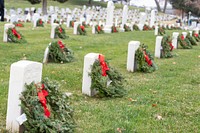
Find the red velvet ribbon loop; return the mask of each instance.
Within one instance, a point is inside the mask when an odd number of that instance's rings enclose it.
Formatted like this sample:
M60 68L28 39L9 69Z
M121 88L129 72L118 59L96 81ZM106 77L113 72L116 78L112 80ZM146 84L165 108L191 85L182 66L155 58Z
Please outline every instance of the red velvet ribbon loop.
M171 52L174 48L174 45L173 47L172 42L169 43L169 44L171 48L170 50Z
M182 35L181 34L181 39L184 40L184 36Z
M193 36L198 37L198 34L196 33L193 34L195 35Z
M46 98L48 95L48 91L44 89L44 87L45 89L44 84L42 84L41 88L37 88L41 90L38 92L38 96L39 100L43 107L44 111L44 115L48 118L50 117L50 112L47 106L47 102Z
M64 47L66 46L62 43L63 42L59 40L58 43L59 47L62 49L66 48Z
M145 59L149 66L152 66L152 62L150 58L148 56L144 50L144 55Z
M61 27L59 27L59 32L62 33L63 32Z
M21 37L19 33L18 34L15 28L12 28L12 32L14 36L15 35L18 39L21 39Z
M106 71L110 70L109 69L106 62L105 63L104 56L103 55L99 54L99 59L102 70L102 76L107 76Z
M101 31L101 27L99 25L97 28L98 31Z
M85 27L84 26L80 26L81 29L84 33Z

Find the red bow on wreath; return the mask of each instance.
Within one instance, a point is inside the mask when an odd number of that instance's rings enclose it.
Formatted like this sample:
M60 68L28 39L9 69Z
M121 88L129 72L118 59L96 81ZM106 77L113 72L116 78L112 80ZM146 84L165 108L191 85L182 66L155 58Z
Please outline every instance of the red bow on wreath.
M193 36L198 37L198 34L196 33L193 34L195 35Z
M62 29L63 28L59 27L59 32L62 33Z
M172 42L169 42L170 47L171 47L170 51L172 51L174 49L174 45L173 47Z
M184 36L182 35L181 34L181 39L184 40Z
M15 35L18 39L21 39L21 37L19 33L18 34L15 28L12 28L12 32L14 36Z
M62 49L66 48L64 47L66 46L62 43L63 42L59 40L58 43L59 47Z
M40 18L39 23L42 25L43 22Z
M144 55L145 59L149 66L153 65L152 64L152 61L151 60L148 56L144 50Z
M113 32L117 32L117 30L115 26Z
M105 63L104 56L103 55L99 54L99 59L102 70L102 76L107 76L106 71L110 70L109 69L106 62Z
M39 100L42 105L44 109L44 114L48 119L50 116L50 111L48 110L46 96L48 96L48 91L44 89L45 87L43 83L41 86L41 87L38 88L37 84L36 86L38 90L39 88L38 96Z
M101 31L101 27L99 26L97 27L98 31Z
M80 26L81 29L84 33L85 27L84 26Z

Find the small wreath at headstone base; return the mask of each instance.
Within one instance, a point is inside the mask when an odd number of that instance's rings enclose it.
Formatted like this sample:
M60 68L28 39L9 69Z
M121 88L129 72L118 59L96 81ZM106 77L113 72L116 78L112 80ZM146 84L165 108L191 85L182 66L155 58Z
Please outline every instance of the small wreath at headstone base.
M169 35L165 34L162 39L161 44L162 49L161 50L161 58L172 58L173 56L172 51L174 48L174 46L172 44L172 39Z
M103 97L109 97L113 98L118 97L124 97L122 96L126 95L126 90L125 90L123 85L124 79L120 73L111 67L109 65L107 61L105 61L103 55L99 55L99 59L95 61L93 65L91 66L92 68L90 75L92 80L91 81L91 89L96 91L97 92L95 96L102 98Z
M166 34L165 30L161 27L159 27L158 30L158 35L162 35Z
M197 32L196 34L194 30L192 33L192 35L198 43L199 41L200 43L200 38Z
M183 49L192 49L192 45L189 40L190 39L184 38L183 34L182 34L178 36L178 41L180 45L181 45Z
M125 24L124 25L125 32L127 32L131 31L130 27Z
M190 35L190 33L188 33L186 37L190 42L192 45L198 45L196 40L195 37Z
M133 26L133 30L138 31L139 31L139 27L135 24Z
M77 28L78 33L81 35L86 35L86 31L84 26L79 24Z
M153 28L151 28L147 25L145 24L143 27L143 31L153 30L151 29Z
M40 27L44 27L44 21L43 23L42 19L38 19L36 25L36 26Z
M55 18L53 22L59 24L59 21L57 20Z
M25 133L73 133L75 128L75 122L73 118L73 110L70 106L69 102L69 98L59 90L59 85L57 82L48 80L48 78L46 78L40 83L36 84L32 82L30 85L26 85L26 90L22 92L20 99L21 101L21 106L23 111L26 115L27 120L23 124L25 128Z
M8 42L21 43L25 43L26 41L24 38L24 36L14 28L8 28L7 32L8 38Z
M99 34L103 34L105 32L102 30L102 26L96 25L95 27L95 31Z
M73 51L69 49L64 45L62 41L59 40L57 41L52 42L49 46L49 52L48 57L49 57L48 59L50 62L53 61L57 63L68 63L73 61L74 60L74 56Z
M17 27L24 27L24 25L20 22L14 22L13 24Z
M155 65L154 59L150 52L146 49L148 48L146 45L142 44L137 50L135 55L137 56L135 56L136 62L136 70L143 72L147 72L149 73L153 72L158 69L156 63Z
M116 26L114 24L111 28L111 32L113 33L117 33L118 31Z
M70 20L70 27L74 27L74 22L76 22L72 20L71 22Z
M84 20L82 23L82 25L86 28L88 28L88 26Z
M56 27L55 32L55 37L60 37L58 38L65 39L70 37L68 35L67 37L64 27L63 29L61 25L60 25Z

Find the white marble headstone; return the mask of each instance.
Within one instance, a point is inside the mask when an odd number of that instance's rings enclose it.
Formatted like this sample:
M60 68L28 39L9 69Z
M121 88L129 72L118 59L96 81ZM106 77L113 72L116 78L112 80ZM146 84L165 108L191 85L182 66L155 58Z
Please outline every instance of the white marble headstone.
M20 98L20 94L25 90L25 84L29 84L32 82L33 82L37 83L41 81L42 73L42 64L38 62L35 62L26 60L22 60L14 63L11 65L10 76L9 85L8 100L7 109L6 124L6 128L7 130L11 130L11 132L19 132L20 126L16 119L21 115L22 111L20 106L19 106L21 102L19 98Z

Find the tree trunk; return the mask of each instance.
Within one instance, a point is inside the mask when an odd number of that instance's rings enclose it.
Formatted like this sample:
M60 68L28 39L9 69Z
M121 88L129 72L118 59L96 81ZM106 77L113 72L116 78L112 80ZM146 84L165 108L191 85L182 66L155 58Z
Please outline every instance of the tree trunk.
M91 5L92 0L89 0L88 4L89 3Z
M47 15L47 0L43 0L42 7L42 9L43 15Z
M165 13L167 5L168 0L165 0L164 8L163 9L163 13Z
M161 10L159 2L156 0L155 0L155 4L156 2L158 12L161 12Z

